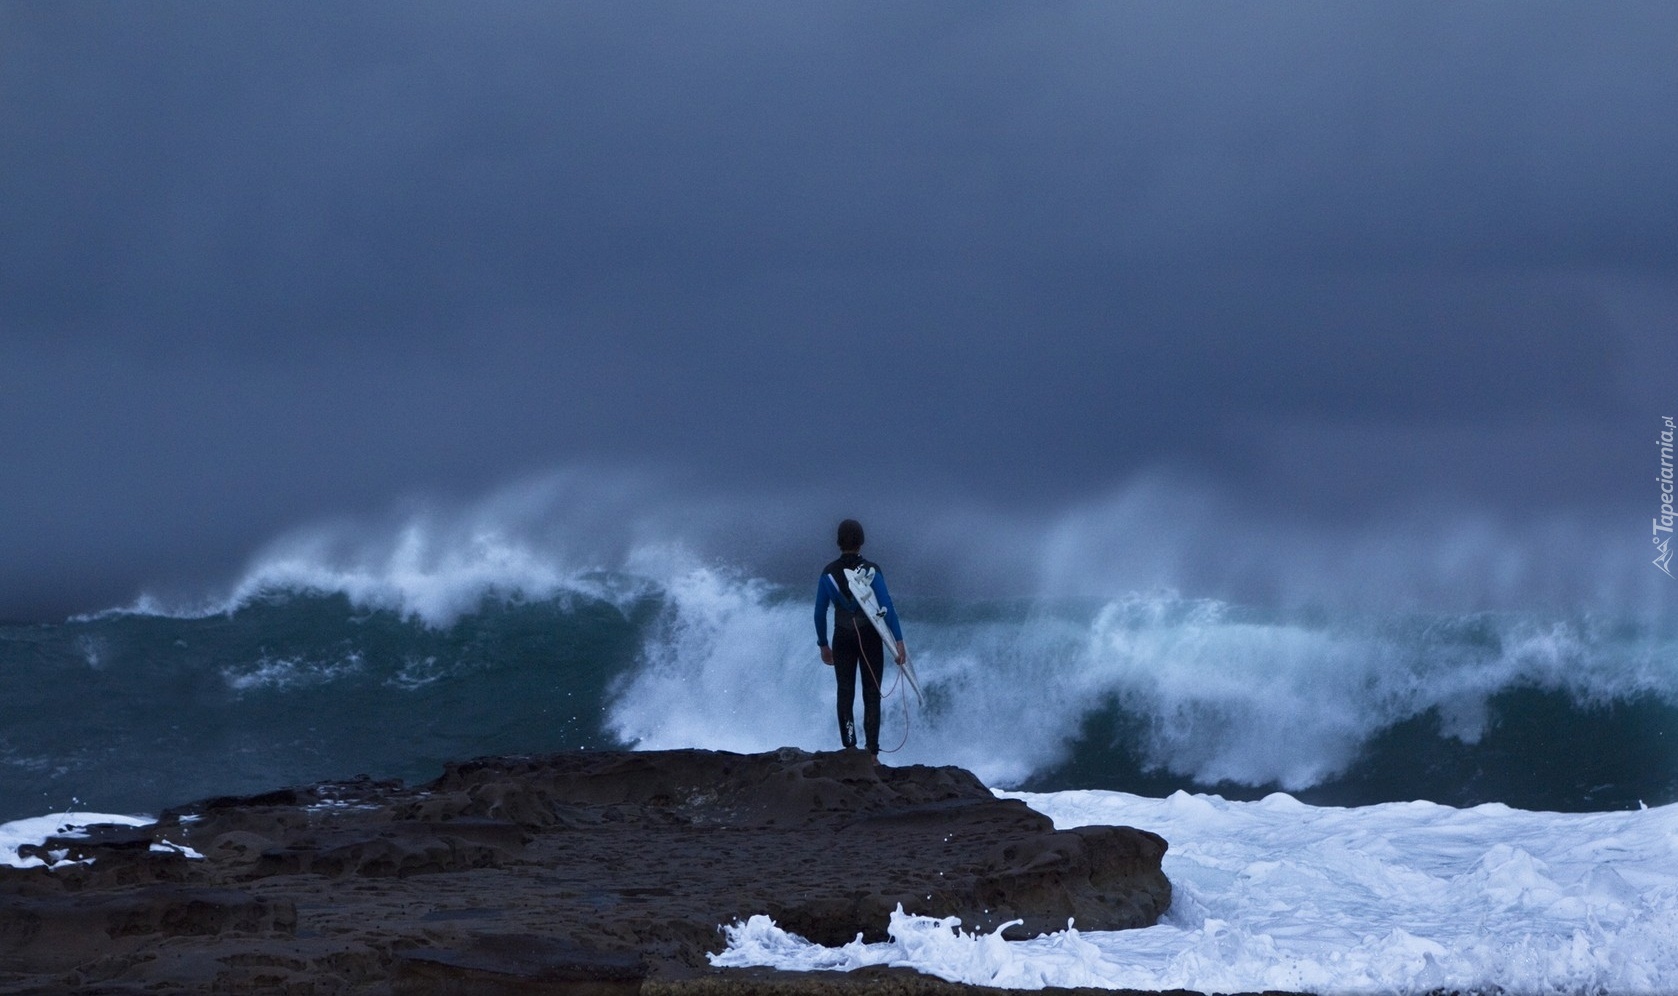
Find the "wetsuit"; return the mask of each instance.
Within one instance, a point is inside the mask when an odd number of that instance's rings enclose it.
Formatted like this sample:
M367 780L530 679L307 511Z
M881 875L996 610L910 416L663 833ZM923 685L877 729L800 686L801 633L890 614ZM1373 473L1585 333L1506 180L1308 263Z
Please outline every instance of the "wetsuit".
M885 611L887 625L897 641L902 641L901 627L882 573L877 566L853 553L846 553L826 566L818 583L814 617L819 647L828 647L828 610L831 605L834 612L832 654L837 686L837 714L842 745L848 749L858 746L853 718L856 679L860 663L863 676L864 730L866 749L878 754L879 743L881 683L887 661L895 659L895 648L887 650L880 635L851 594L842 570L866 567L875 570L871 586L880 605Z

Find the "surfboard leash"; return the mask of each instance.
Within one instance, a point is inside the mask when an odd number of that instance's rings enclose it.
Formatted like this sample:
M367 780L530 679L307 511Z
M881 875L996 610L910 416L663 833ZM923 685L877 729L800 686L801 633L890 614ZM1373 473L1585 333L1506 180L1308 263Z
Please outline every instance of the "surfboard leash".
M874 681L877 692L881 690L879 678L868 659L865 652L860 630L853 616L851 621L857 637L859 655L868 671L869 677ZM904 721L904 734L898 745L890 750L881 748L881 753L896 753L906 745L910 730L910 721L907 694L902 697ZM880 691L882 701L897 693L904 679L901 666L891 692Z

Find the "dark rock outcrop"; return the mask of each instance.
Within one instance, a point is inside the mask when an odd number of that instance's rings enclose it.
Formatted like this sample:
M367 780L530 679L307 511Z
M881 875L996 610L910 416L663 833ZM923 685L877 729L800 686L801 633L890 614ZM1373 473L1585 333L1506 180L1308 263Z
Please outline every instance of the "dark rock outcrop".
M168 811L150 828L97 828L48 840L36 854L92 862L49 869L0 869L0 990L390 992L631 992L642 988L725 985L731 973L710 970L704 956L723 945L718 926L764 912L790 931L825 944L882 938L891 911L960 917L967 928L988 929L1018 919L1008 937L1062 929L1070 918L1087 931L1152 925L1169 903L1170 887L1159 868L1166 842L1146 831L1108 826L1056 832L1048 819L1016 801L998 800L971 774L958 768L878 767L862 752L811 754L790 749L758 756L702 751L602 752L483 759L450 765L439 779L416 788L365 779L203 802Z

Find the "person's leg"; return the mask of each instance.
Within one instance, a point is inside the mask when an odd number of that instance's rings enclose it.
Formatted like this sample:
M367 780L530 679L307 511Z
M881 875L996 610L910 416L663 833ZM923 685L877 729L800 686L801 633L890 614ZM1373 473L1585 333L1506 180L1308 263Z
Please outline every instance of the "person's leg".
M832 645L836 683L837 717L842 746L848 749L856 747L857 741L854 720L855 685L858 661L858 646L853 635L836 633ZM867 702L866 682L864 697Z
M877 755L880 749L879 734L881 723L881 683L885 675L885 664L883 642L879 634L870 628L869 632L861 633L861 646L862 694L864 709L864 733L867 750Z

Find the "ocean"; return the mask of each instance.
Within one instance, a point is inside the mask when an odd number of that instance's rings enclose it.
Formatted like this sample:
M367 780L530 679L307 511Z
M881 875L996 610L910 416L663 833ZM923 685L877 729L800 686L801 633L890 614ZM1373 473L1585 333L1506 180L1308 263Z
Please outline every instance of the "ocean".
M1678 629L1671 614L1504 607L1467 611L1266 604L1151 587L1098 594L940 592L893 586L927 700L923 709L889 685L882 739L889 764L959 764L1066 824L1121 821L1162 833L1178 898L1164 924L1133 936L1062 933L1027 943L964 935L956 924L903 916L887 945L817 950L766 922L732 925L726 963L838 968L900 963L971 982L1198 988L1309 988L1339 992L1677 992L1678 878ZM484 536L446 548L410 529L369 558L332 558L306 543L267 553L236 583L208 598L153 598L63 621L0 626L0 817L15 838L33 817L72 811L142 816L188 800L361 774L423 781L450 759L600 748L837 748L831 671L820 663L811 628L815 576L828 551L813 550L807 584L661 541L608 561L561 565L537 549Z

